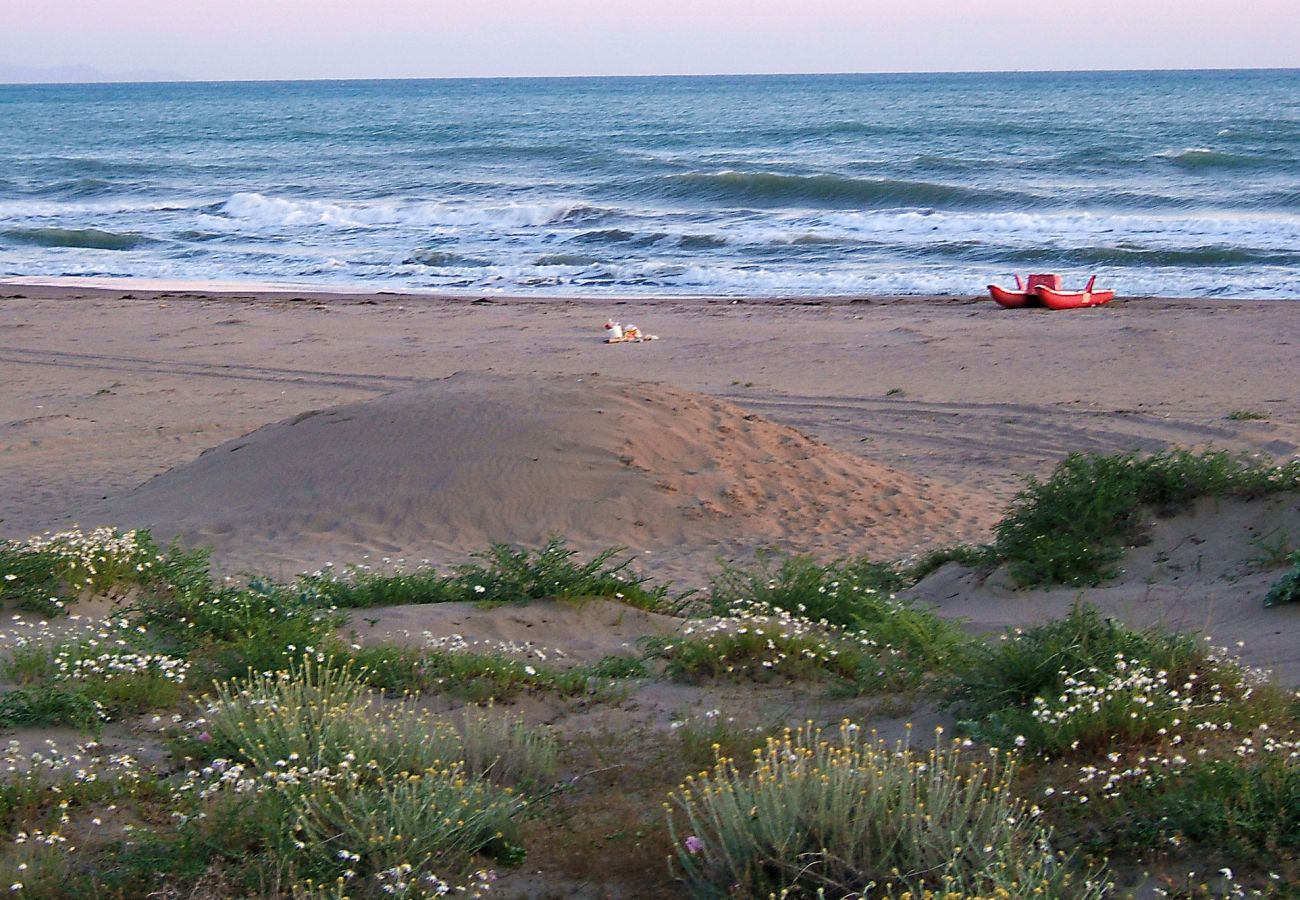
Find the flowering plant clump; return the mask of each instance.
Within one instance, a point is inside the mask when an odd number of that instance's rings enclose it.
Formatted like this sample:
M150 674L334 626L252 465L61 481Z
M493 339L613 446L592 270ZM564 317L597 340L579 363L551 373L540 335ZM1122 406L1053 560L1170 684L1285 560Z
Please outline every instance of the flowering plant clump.
M1134 630L1102 617L1095 608L1080 605L1065 619L1010 634L971 665L953 691L971 732L999 746L1019 745L1043 755L1100 750L1119 740L1156 740L1179 729L1219 719L1244 728L1265 712L1253 701L1267 679L1263 673L1241 665L1226 652L1184 635L1166 635Z
M851 682L863 689L889 689L914 684L921 671L902 650L880 643L865 632L847 631L824 620L816 621L758 602L741 602L731 609L730 615L691 621L677 637L645 642L651 653L667 660L667 674L683 679L718 676L766 679L777 676L818 679L829 677Z
M1274 493L1300 490L1300 457L1275 466L1221 451L1197 453L1176 449L1148 456L1071 454L1057 466L1046 482L1030 477L996 529L995 555L1008 563L1012 576L1025 585L1050 584L1094 585L1118 573L1115 564L1123 557L1124 547L1141 533L1143 507L1173 507L1204 496L1256 497Z
M61 637L49 628L18 628L0 637L9 639L12 649L0 662L0 672L21 686L0 699L0 721L57 724L92 727L125 713L134 713L170 706L180 699L191 666L188 661L148 648L147 637L123 617L86 624L93 627L63 630L72 637Z
M13 599L25 608L51 615L66 611L67 604L82 594L114 591L152 582L165 567L168 557L155 546L147 531L124 531L101 527L87 533L77 529L34 537L25 541L0 543L0 599Z
M394 703L372 693L359 673L308 657L293 669L220 684L204 715L187 726L193 743L215 757L188 772L173 791L183 826L216 841L228 830L246 835L324 886L339 878L360 890L362 880L385 893L414 897L435 895L448 884L442 874L465 875L475 853L509 851L514 818L525 808L526 800L501 782L534 782L537 773L554 771L554 738L482 709L465 712L463 731L402 701Z
M740 604L758 604L854 633L869 635L880 644L894 647L914 659L941 666L966 642L958 630L929 611L921 610L895 597L894 591L904 587L910 579L897 564L874 562L865 558L851 558L824 564L806 556L778 556L760 552L753 568L726 566L710 587L709 612L725 616Z
M1185 852L1198 845L1233 854L1238 861L1258 861L1282 869L1292 881L1300 877L1300 867L1295 862L1300 851L1300 734L1293 731L1281 734L1264 722L1242 735L1227 721L1205 722L1167 734L1156 746L1112 750L1096 762L1077 767L1072 774L1062 771L1063 779L1042 789L1044 806L1077 815L1093 815L1117 847L1156 838L1158 847L1166 852Z
M1228 711L1231 705L1250 699L1255 688L1248 673L1243 672L1235 684L1202 683L1198 672L1187 673L1181 683L1172 683L1170 673L1125 658L1117 653L1108 672L1094 667L1079 673L1060 672L1061 690L1055 697L1033 697L1028 717L1034 726L1025 742L1036 749L1047 754L1088 747L1105 747L1115 742L1165 736L1182 729L1217 728L1213 713ZM1223 724L1230 729L1233 723L1229 717Z
M711 770L687 779L666 805L679 868L694 896L874 896L906 891L1017 898L1037 896L1103 897L1106 886L1086 877L1076 880L1069 860L1051 849L1051 833L1039 820L1040 810L1014 797L1015 759L995 751L985 754L968 753L969 745L943 741L940 728L934 749L916 753L903 741L891 748L847 720L829 737L811 726L768 740L766 747L755 751L754 768L749 772L722 756ZM677 815L685 818L685 832L679 830Z

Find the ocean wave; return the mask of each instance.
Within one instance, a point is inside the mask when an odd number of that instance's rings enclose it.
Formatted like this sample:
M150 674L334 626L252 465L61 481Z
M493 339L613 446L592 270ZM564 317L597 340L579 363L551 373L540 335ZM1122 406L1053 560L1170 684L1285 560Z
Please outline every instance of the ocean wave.
M600 258L582 254L556 253L558 254L548 254L538 257L532 264L538 267L569 266L587 266L597 264L601 262Z
M612 228L585 231L577 234L570 240L585 244L616 244L637 247L644 247L659 243L669 237L669 233L660 231L643 233L634 232L619 228Z
M942 183L889 179L867 179L827 174L795 175L772 172L748 172L727 170L713 173L697 172L662 176L653 180L651 187L665 196L675 199L770 207L788 206L898 208L952 208L971 207L988 208L1013 205L1029 206L1042 204L1042 199L1016 191L1003 190L993 191Z
M1288 166L1295 166L1295 160L1275 160L1264 157L1223 151L1202 147L1192 147L1179 150L1168 150L1155 154L1159 158L1164 159L1177 168L1190 172L1220 170L1262 169L1275 167L1282 163Z
M716 249L724 247L729 243L726 238L711 234L689 234L680 236L675 243L679 248L689 250L699 250Z
M477 204L464 202L412 201L341 201L274 197L255 192L237 193L214 208L217 215L255 226L272 227L331 226L345 228L378 228L398 226L433 227L484 227L517 228L580 223L607 215L611 211L580 202L561 200L532 203Z
M493 265L490 261L478 258L445 251L427 250L420 250L406 260L406 264L416 264L433 268L481 268Z
M1293 266L1300 263L1300 253L1242 247L1214 246L1186 247L1085 247L1064 248L1044 247L997 253L998 257L1010 261L1031 263L1044 262L1085 265L1102 265L1118 267L1174 266L1179 267L1226 267L1256 265ZM981 249L988 250L987 245L982 245Z
M133 249L156 242L152 239L136 233L119 233L92 228L74 229L51 227L34 227L30 228L14 228L0 231L0 238L11 243L31 246L57 248L61 247L120 251Z
M81 177L72 179L66 179L35 188L32 192L35 196L79 198L99 196L107 194L114 190L114 184L101 178L89 177Z

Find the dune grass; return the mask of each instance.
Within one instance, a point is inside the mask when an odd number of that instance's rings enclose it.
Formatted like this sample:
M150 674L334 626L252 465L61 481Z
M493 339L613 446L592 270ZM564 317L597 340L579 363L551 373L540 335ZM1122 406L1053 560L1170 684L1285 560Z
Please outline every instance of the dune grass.
M1127 547L1142 538L1143 509L1170 510L1179 508L1202 496L1249 498L1280 492L1300 491L1300 459L1276 467L1221 451L1192 452L1173 450L1147 456L1070 454L1044 482L1030 477L996 528L995 555L1009 565L1012 576L1024 586L1049 584L1094 585L1116 574L1115 565Z
M608 548L585 562L577 561L577 553L556 536L535 551L498 542L479 555L479 562L462 566L445 575L426 565L408 572L377 571L364 566L348 566L340 574L330 570L301 577L298 584L302 591L316 596L318 604L344 608L469 601L487 605L543 599L608 598L644 609L659 610L668 605L668 586L649 587L647 579L630 573L631 558L620 559L622 548Z

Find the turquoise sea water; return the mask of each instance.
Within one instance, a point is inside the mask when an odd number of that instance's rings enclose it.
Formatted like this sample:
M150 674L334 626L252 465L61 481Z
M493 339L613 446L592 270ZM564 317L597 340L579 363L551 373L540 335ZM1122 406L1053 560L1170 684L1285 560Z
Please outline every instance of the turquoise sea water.
M78 276L269 282L486 293L717 295L973 293L1018 271L1060 271L1074 284L1092 273L1124 294L1300 298L1300 70L1282 71L558 79L0 86L0 276Z

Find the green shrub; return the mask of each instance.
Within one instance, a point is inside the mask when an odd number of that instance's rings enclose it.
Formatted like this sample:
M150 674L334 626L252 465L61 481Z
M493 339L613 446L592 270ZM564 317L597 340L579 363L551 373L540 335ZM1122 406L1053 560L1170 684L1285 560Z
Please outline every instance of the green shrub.
M371 686L390 692L446 693L475 702L509 699L525 691L540 691L570 696L593 692L592 678L600 676L588 669L561 670L535 662L531 663L500 652L482 652L466 648L451 647L421 650L384 645L371 645L353 651L349 657L358 665L358 676Z
M914 584L949 562L955 562L968 568L982 568L996 564L997 556L992 546L979 546L959 545L940 548L928 552L902 570L908 584Z
M499 542L478 555L482 562L461 566L447 576L427 567L410 572L384 573L358 566L347 567L341 575L325 572L301 577L298 588L317 597L318 604L347 608L364 608L383 605L472 601L486 604L520 602L538 599L608 597L644 609L659 609L667 603L667 586L648 588L645 579L627 573L632 559L615 560L622 548L609 548L583 564L575 560L577 553L556 537L538 550L530 550Z
M713 615L727 615L739 608L767 608L784 611L797 618L824 623L847 632L855 632L881 646L901 651L916 659L938 663L966 642L957 628L929 612L920 611L892 595L908 582L894 565L857 558L822 564L809 557L760 554L754 567L746 568L727 565L712 583L709 601Z
M1144 848L1179 848L1188 858L1229 860L1233 867L1281 871L1293 883L1300 874L1300 740L1292 717L1288 731L1274 723L1242 734L1220 722L1212 730L1203 726L1172 729L1158 740L1136 744L1117 744L1091 764L1078 768L1043 794L1050 816L1062 816L1096 848L1129 855Z
M1288 555L1287 560L1291 565L1291 569L1270 587L1264 601L1264 606L1273 606L1285 603L1300 602L1300 549Z
M690 622L678 636L643 638L639 644L648 655L664 659L666 675L684 681L718 677L765 681L777 677L798 680L828 680L857 693L915 688L950 654L964 643L951 627L893 600L881 600L881 618L876 627L861 631L852 631L760 603L740 603L729 616ZM925 643L926 634L935 635L932 646Z
M450 602L468 599L454 578L440 574L432 568L420 568L410 572L385 573L363 566L351 565L345 567L341 574L329 569L299 578L298 585L303 591L313 593L322 605L343 608L367 608L381 606Z
M822 564L811 557L760 552L752 568L725 564L722 570L711 582L709 600L710 612L715 615L725 615L740 602L754 602L800 614L815 621L822 619L840 627L853 628L859 625L860 607L871 604L903 587L905 582L892 564L873 562L865 558L848 559Z
M1077 605L1066 618L1012 634L977 657L957 675L952 693L967 728L983 739L1000 746L1021 745L1050 755L1073 749L1102 749L1116 739L1138 740L1157 735L1176 721L1188 722L1206 709L1235 709L1240 722L1247 720L1254 710L1241 702L1255 693L1254 683L1237 665L1216 659L1203 643L1185 635L1133 630L1114 620L1103 618L1094 606Z
M1075 882L1066 862L1049 848L1050 833L1012 793L1014 763L997 755L965 754L958 744L941 743L924 755L865 738L858 727L846 722L832 738L810 728L768 740L765 750L756 752L756 769L747 773L728 758L720 758L713 769L687 781L671 798L669 821L680 872L695 897L765 896L848 897L930 889L967 895L1025 898L1040 896L1102 897L1105 887L1085 880Z
M1241 747L1243 753L1219 759L1195 759L1149 793L1154 795L1148 802L1147 822L1165 834L1177 834L1194 841L1227 848L1241 858L1258 857L1264 862L1300 856L1300 742L1257 737ZM1131 793L1126 803L1134 803Z
M491 707L470 706L464 712L461 727L463 738L463 754L465 770L474 776L484 778L501 785L537 788L554 777L558 763L558 742L552 730L527 725L522 718Z
M166 592L148 592L138 598L131 611L132 623L146 628L173 651L196 663L212 678L229 678L249 671L266 672L280 670L295 663L303 653L331 648L335 631L346 619L337 611L322 609L313 595L256 578L244 588L216 588L204 581Z
M469 872L476 852L514 856L512 820L525 808L524 800L502 784L538 784L555 772L555 740L550 734L492 710L466 710L461 728L420 711L407 701L387 701L370 690L357 671L308 658L292 670L219 684L196 741L205 744L210 764L189 774L176 795L186 808L181 839L242 869L253 882L274 874L328 885L340 878L363 895L386 893L382 886L408 885L398 896L426 896L415 889L434 885L437 876L459 877Z
M21 608L52 616L65 612L67 605L84 593L124 592L131 587L162 588L175 582L207 577L207 552L186 553L173 546L164 552L155 544L147 531L121 531L109 528L100 528L86 534L77 529L18 542L0 542L0 601L11 601Z
M300 845L298 871L325 879L348 873L371 876L402 866L410 866L413 872L468 874L476 852L508 851L515 830L511 822L523 808L523 800L489 783L469 779L459 767L413 774L372 788L313 791L302 799L295 831Z
M1300 490L1300 459L1277 467L1252 462L1220 450L1195 454L1181 449L1144 457L1070 454L1043 483L1031 476L996 529L995 553L1009 563L1012 576L1023 585L1051 584L1094 585L1115 574L1114 563L1121 558L1125 545L1140 539L1142 512L1145 507L1164 509L1177 507L1203 496L1230 496L1248 498L1276 492Z
M400 772L418 772L460 759L462 745L459 733L450 726L413 711L407 703L380 704L359 673L350 668L318 663L308 656L291 670L260 674L215 685L215 698L205 715L214 753L272 772L290 762L311 771L366 768L368 778L390 777Z

